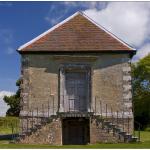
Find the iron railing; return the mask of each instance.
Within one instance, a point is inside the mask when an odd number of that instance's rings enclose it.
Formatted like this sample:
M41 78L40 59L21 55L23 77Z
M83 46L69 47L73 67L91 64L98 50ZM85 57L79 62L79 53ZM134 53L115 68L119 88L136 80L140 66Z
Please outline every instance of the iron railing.
M109 121L116 126L122 128L122 130L128 132L126 133L131 133L132 125L132 124L130 121L130 119L132 119L130 112L125 112L124 109L120 110L116 109L113 109L112 105L108 105L108 104L103 102L100 98L96 97L93 98L94 101L93 102L91 105L87 105L87 107L84 106L84 110L82 107L83 107L83 104L79 101L83 99L82 97L78 97L78 102L77 107L75 106L76 109L70 109L69 105L66 106L65 97L63 96L64 97L61 105L62 105L63 110L59 111L59 108L56 108L55 105L54 96L51 97L53 98L44 103L39 107L33 107L28 111L24 117L26 118L26 125L23 125L22 123L21 129L22 133L26 130L27 132L30 128L34 128L34 126L38 124L42 124L42 122L45 118L48 119L52 116L57 115L60 113L70 114L75 113L85 114L87 113L91 113L91 115L97 116L102 119L106 121L108 120ZM139 124L138 137L139 142L140 140L140 126ZM12 133L14 133L14 128L12 128ZM135 137L135 133L134 131L134 135ZM74 101L76 100L75 98ZM66 117L68 116L67 114ZM82 115L80 116L83 117ZM89 110L88 108L89 106Z

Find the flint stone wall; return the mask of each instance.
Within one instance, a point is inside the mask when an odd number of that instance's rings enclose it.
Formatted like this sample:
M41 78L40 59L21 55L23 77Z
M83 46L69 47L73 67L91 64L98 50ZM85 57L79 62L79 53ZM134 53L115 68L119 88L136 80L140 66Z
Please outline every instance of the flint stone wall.
M21 89L22 105L22 109L20 114L21 116L26 115L29 110L36 110L37 107L40 113L42 110L42 104L45 109L45 113L47 110L48 103L50 103L50 109L51 113L56 113L59 109L59 90L60 84L59 80L60 78L59 74L59 70L62 64L85 64L91 66L91 102L93 111L100 113L100 100L102 103L102 113L104 117L106 114L106 110L105 105L108 104L108 116L112 115L111 114L111 107L114 112L119 111L119 117L121 118L123 112L125 117L131 118L131 122L133 122L132 104L131 81L131 69L129 61L129 56L126 54L90 54L81 54L80 55L74 54L59 55L53 54L26 54L22 55L22 80ZM94 102L96 98L96 103Z
M105 104L107 103L108 105L113 107L114 110L118 110L127 109L126 111L131 113L132 106L131 99L132 101L131 86L131 78L130 73L131 67L130 69L129 59L127 54L115 54L117 55L106 54L92 55L94 56L86 55L75 56L69 55L62 56L50 55L35 55L27 54L22 56L22 79L21 90L22 102L23 110L31 109L35 109L37 107L41 109L41 104L47 105L49 100L52 106L52 99L54 98L55 103L54 104L55 111L58 111L59 94L59 69L62 64L66 63L71 64L75 63L76 64L88 64L91 68L91 97L92 101L93 109L95 109L94 102L95 97L97 97L97 101L101 100ZM99 106L98 104L96 110L99 110Z
M43 144L58 145L62 145L62 128L61 121L58 117L57 119L53 119L53 121L52 122L47 124L41 127L43 128L39 129L34 133L32 133L32 135L24 137L26 138L24 139L20 139L22 140L18 142L20 143L29 144ZM25 122L23 123L26 124L25 120L21 120Z

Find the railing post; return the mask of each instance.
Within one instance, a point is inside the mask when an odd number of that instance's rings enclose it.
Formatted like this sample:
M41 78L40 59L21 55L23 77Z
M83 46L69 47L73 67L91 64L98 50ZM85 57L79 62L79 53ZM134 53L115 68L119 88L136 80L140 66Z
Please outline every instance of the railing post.
M95 97L95 116L96 114L96 95Z
M14 130L13 123L11 121L12 133L12 141L14 138Z
M64 94L63 96L63 111L65 112L66 111L64 99Z
M44 117L44 104L42 104L42 109L43 119Z
M80 95L78 100L79 102L79 112L81 110L80 105Z
M48 119L49 117L49 109L50 105L49 107L50 103L49 105L49 99L48 102Z
M54 95L52 96L53 98L53 116L54 114Z
M17 133L17 128L15 127L17 127L16 123L16 119L14 122L14 133Z
M118 109L117 112L117 118L116 123L117 121L117 127L118 125Z
M63 108L65 113L67 110L67 106L64 105L69 103L66 103L65 99L66 100L65 95L64 94L63 97Z
M18 122L16 118L16 133L20 132L19 131Z
M23 119L21 119L21 132L23 135Z
M124 109L122 115L122 120L123 130L124 132Z
M135 136L135 127L133 132L134 138Z
M141 124L139 122L135 121L134 120L135 125L136 123L138 127L138 134L137 132L138 136L137 134L138 138L138 142L140 142L141 137L140 132L141 128ZM135 129L134 131L134 138L135 136Z
M33 128L33 108L32 110L32 130Z
M92 112L92 101L90 101L90 112Z
M37 108L37 125L38 123L38 106Z
M32 110L30 108L29 115L29 128L31 128L32 124L31 125L32 119Z
M111 106L111 112L112 122L113 124L113 110Z
M138 129L138 133L139 143L140 141L140 124L137 126L139 126Z
M101 120L102 118L102 102L100 100L100 110Z
M107 103L106 105L106 120L107 118Z
M129 115L128 117L128 134L129 132Z
M28 130L28 112L27 114L27 132Z
M69 96L65 96L68 98L66 98L68 101L68 105L69 107L67 108L66 112L68 112L68 108L69 108L69 112L70 112L70 103Z

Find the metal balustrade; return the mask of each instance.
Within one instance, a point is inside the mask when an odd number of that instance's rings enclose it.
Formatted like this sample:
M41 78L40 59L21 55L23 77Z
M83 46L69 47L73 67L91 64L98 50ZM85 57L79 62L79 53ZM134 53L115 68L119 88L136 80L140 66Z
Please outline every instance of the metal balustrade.
M113 107L108 105L108 104L103 102L100 98L96 97L93 98L93 102L89 104L87 103L86 102L86 107L82 107L83 105L81 101L84 98L78 97L78 102L77 107L73 105L71 105L75 107L72 109L70 109L69 105L65 102L65 97L66 96L62 95L63 99L61 99L62 101L60 108L61 107L61 112L59 108L55 108L55 105L54 96L51 97L53 98L44 103L39 107L33 107L27 112L25 116L21 116L22 121L27 120L24 122L22 122L21 129L21 136L24 137L31 134L31 133L36 131L44 125L50 122L54 116L57 117L61 117L61 114L63 114L63 117L96 117L97 121L97 125L102 124L103 129L107 129L107 133L112 131L114 136L117 134L119 137L123 136L125 141L128 140L134 139L140 141L140 126L139 128L138 137L135 137L135 133L133 137L130 130L130 129L132 125L130 122L131 115L130 112L126 112L123 110L113 110ZM25 124L26 121L26 126Z

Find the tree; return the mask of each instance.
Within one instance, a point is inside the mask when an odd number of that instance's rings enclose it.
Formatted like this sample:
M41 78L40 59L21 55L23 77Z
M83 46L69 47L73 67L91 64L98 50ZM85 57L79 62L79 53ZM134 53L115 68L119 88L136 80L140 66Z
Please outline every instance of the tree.
M17 79L16 86L18 86L18 90L17 90L16 94L15 94L11 96L4 96L3 100L7 103L8 106L9 104L10 108L7 110L6 115L7 116L19 116L20 110L20 86L21 80L19 79L18 81Z
M142 124L143 129L144 128L150 125L150 55L149 55L142 59L138 62L132 65L132 69L133 83L133 98L134 110L134 114L135 120Z

